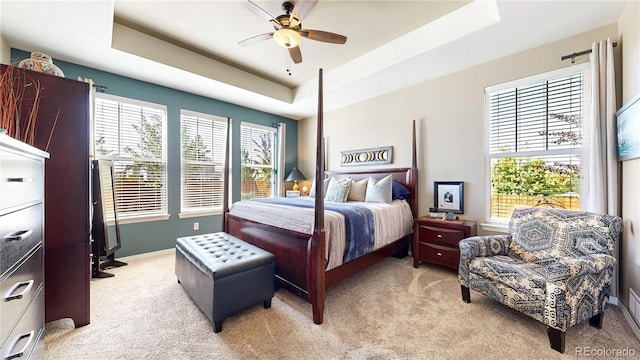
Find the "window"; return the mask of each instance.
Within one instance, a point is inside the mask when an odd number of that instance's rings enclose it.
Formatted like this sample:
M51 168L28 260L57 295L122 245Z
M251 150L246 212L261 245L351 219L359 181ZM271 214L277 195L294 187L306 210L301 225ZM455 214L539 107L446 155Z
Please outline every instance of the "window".
M224 188L224 173L226 142L227 122L225 118L181 110L181 212L222 211Z
M94 131L95 147L95 159L112 160L114 169L114 183L118 215L123 219L142 216L167 215L166 156L166 107L154 104L102 94L96 94Z
M262 198L274 197L275 171L274 164L274 146L276 129L253 124L243 123L241 126L241 199Z
M488 129L487 158L490 192L489 207L490 221L508 221L515 206L548 206L575 209L580 209L580 157L582 150L582 120L584 116L584 94L588 78L583 71L572 68L572 73L546 75L546 79L527 79L514 84L493 87L486 90L486 97Z

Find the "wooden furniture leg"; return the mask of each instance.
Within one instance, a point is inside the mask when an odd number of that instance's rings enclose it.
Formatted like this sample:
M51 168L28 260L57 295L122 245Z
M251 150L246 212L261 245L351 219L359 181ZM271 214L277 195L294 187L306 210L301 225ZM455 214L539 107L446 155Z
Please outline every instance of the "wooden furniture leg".
M467 287L463 285L461 285L462 298L465 303L470 303L470 289Z
M600 329L602 328L603 317L604 313L600 313L590 318L589 321L590 326Z
M547 331L550 343L551 348L563 354L565 350L565 332L551 327L547 327Z

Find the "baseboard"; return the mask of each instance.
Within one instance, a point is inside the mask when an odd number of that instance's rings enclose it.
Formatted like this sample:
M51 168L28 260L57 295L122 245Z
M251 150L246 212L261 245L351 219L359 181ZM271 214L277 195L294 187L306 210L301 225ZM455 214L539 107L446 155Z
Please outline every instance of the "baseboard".
M167 249L159 250L156 251L132 255L120 258L117 258L117 260L120 260L125 262L129 261L142 259L146 258L151 257L167 254L175 251L175 248L171 248Z
M610 298L610 303L618 306L631 329L638 339L640 340L640 328L636 322L634 320L632 316L624 305L623 303L619 302L617 298L615 298L615 304L611 299L613 298Z

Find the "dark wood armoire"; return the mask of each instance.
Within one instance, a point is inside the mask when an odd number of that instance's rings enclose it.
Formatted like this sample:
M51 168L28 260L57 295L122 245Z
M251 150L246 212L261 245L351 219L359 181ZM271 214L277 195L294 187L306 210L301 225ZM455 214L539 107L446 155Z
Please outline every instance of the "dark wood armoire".
M45 164L45 227L44 231L45 265L45 322L65 318L72 319L76 327L87 325L90 321L90 291L91 269L90 218L90 125L89 84L83 82L22 69L26 84L39 84L40 89L34 147L49 152L50 158ZM25 86L23 112L31 108L35 86Z

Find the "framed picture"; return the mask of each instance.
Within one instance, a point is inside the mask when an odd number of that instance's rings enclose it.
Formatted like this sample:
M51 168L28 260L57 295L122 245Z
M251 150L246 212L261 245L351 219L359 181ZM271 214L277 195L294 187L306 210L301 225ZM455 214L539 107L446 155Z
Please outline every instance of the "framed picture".
M640 94L638 94L616 112L617 142L617 156L619 161L623 161L640 157Z
M464 183L460 181L446 181L442 182L434 182L434 206L438 211L447 212L451 212L460 214L464 214L464 195L463 191Z

